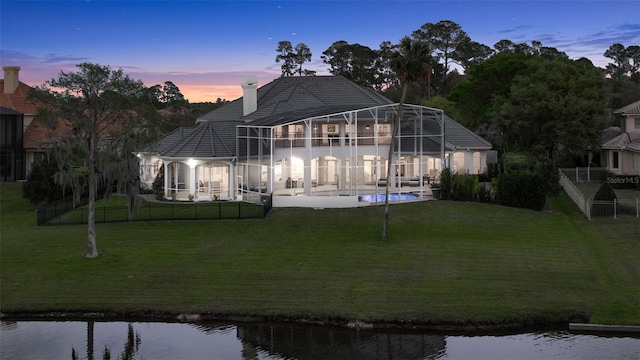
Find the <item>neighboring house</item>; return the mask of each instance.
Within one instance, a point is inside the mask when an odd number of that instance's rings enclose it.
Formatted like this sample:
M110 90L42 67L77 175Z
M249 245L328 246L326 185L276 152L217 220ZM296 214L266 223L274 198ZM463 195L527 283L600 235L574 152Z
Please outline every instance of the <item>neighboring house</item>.
M625 175L640 175L640 100L614 111L614 114L619 117L621 122L620 127L615 126L604 130L601 148L603 165L609 170L618 174Z
M0 181L16 181L25 179L39 151L29 136L28 128L32 124L37 112L36 106L26 100L31 87L19 81L19 73L20 67L14 66L4 66L4 79L0 79L0 88L2 92L0 96L0 103L2 118L0 165Z
M245 76L242 82L243 96L197 119L197 126L176 129L139 154L141 158L141 178L150 187L160 166L164 164L164 197L171 198L174 193L178 199L186 199L192 194L196 200L209 200L213 198L244 200L258 202L272 194L273 206L342 207L358 206L361 194L384 194L385 189L392 120L396 117L398 105L372 90L358 85L340 76L281 77L259 88L255 76ZM412 192L423 195L431 193L429 184L438 178L443 167L450 167L458 173L480 173L485 171L491 144L445 115L441 109L404 104L392 169L394 176L389 180L394 193Z

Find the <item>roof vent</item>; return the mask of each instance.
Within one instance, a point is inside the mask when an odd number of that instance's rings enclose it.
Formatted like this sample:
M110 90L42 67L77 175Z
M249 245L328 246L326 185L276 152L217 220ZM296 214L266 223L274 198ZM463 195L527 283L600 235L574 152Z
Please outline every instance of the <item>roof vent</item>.
M246 116L256 111L257 109L257 95L258 81L256 75L247 75L242 78L243 98L243 116Z

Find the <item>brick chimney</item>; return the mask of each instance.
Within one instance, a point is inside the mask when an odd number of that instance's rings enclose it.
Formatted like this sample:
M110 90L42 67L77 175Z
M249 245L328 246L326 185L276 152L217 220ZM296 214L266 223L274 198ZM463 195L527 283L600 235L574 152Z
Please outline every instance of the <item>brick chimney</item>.
M13 93L17 88L19 84L19 76L20 66L3 66L4 74L4 86L3 93Z
M256 111L257 109L257 91L258 83L256 75L247 75L242 78L243 98L243 116L246 116Z

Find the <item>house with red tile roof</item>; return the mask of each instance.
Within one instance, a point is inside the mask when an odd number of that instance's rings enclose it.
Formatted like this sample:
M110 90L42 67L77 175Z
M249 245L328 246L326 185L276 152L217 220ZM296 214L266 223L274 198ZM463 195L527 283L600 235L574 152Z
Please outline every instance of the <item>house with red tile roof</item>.
M51 145L50 135L51 131L48 126L37 120L38 105L27 98L32 87L19 81L20 66L4 66L4 78L0 80L0 88L2 92L0 96L0 109L2 113L2 153L0 157L2 164L0 181L16 181L25 180L30 172L33 164L41 160L45 155L46 151ZM66 122L60 121L56 133L63 133L68 132L70 128Z
M31 87L19 81L19 75L20 67L16 66L3 66L4 78L0 80L0 105L2 116L2 147L0 157L0 181L13 181L24 180L34 161L37 147L35 139L31 136L27 130L34 121L37 111L37 107L28 101L27 97Z

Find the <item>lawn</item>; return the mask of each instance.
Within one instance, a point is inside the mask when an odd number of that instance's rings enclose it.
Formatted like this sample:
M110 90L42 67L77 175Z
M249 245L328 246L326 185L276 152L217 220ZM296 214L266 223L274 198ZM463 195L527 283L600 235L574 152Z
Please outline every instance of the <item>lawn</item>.
M97 224L98 259L85 259L86 225L35 227L35 211L20 196L20 185L3 183L0 189L0 305L2 313L83 312L104 312L158 314L192 313L303 319L313 318L436 324L496 324L564 322L580 314L590 318L591 323L640 325L640 222L636 219L586 221L565 196L551 199L552 212L536 212L487 204L435 201L391 205L388 242L380 241L383 209L380 205L354 209L273 209L265 220L146 222Z

